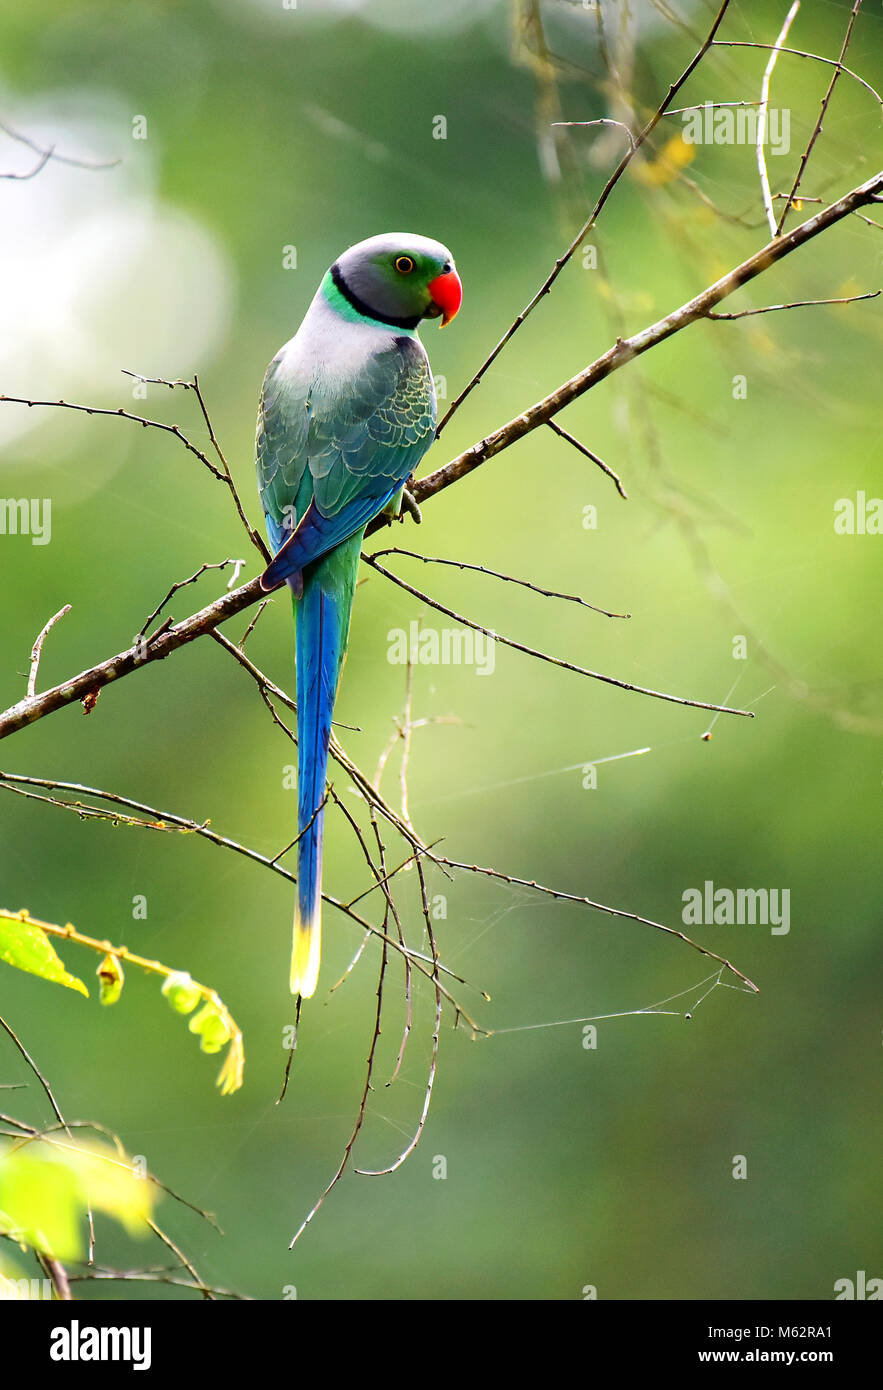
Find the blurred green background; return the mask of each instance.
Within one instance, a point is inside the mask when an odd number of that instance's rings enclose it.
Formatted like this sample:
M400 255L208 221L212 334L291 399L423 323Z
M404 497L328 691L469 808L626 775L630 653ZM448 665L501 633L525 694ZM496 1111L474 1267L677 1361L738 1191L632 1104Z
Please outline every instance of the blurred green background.
M465 1004L495 1036L474 1043L446 1009L433 1103L418 1150L391 1178L344 1177L292 1254L286 1245L337 1166L359 1105L380 957L372 944L343 988L327 996L360 942L358 927L327 909L321 990L304 1011L290 1090L280 1107L292 891L283 880L193 837L113 827L2 793L2 903L154 956L217 988L246 1033L246 1087L230 1099L214 1091L216 1069L149 981L133 971L114 1010L0 967L0 1011L42 1066L66 1115L104 1122L166 1183L218 1216L224 1238L167 1198L158 1217L207 1280L254 1297L471 1299L648 1298L832 1298L836 1278L880 1274L876 1158L879 1148L879 536L834 534L836 500L880 493L879 301L693 326L577 401L560 421L621 473L630 500L552 431L538 431L426 505L419 533L409 524L374 540L486 565L632 616L620 622L474 574L393 559L400 575L476 621L581 665L656 689L754 710L755 720L708 714L612 689L499 646L490 677L461 664L416 668L413 717L457 716L415 732L408 780L414 824L447 853L681 927L682 893L697 885L790 889L791 932L753 925L686 928L758 982L759 995L708 987L713 963L653 929L468 874L429 882L448 901L438 940ZM1 184L2 392L129 408L208 440L193 399L154 386L139 400L120 368L166 377L200 375L217 432L254 521L253 424L264 365L296 328L326 266L344 246L381 230L410 229L449 244L464 282L464 309L449 332L422 335L450 402L577 232L624 146L619 132L551 129L551 120L645 119L694 52L713 10L704 3L602 9L612 62L632 100L605 73L592 7L449 3L99 3L7 0L0 26L0 119L64 154L122 163L104 171L51 162L33 180ZM6 404L0 410L4 496L52 498L52 543L2 536L2 704L23 696L31 642L53 611L72 605L45 645L40 683L53 683L126 646L173 581L229 554L257 571L225 492L174 438L121 421ZM697 146L679 178L675 116L616 190L583 257L579 254L451 423L425 465L438 466L571 376L613 341L680 304L767 240L753 147ZM293 838L296 808L282 778L294 755L243 671L207 639L105 690L90 718L69 707L5 742L2 768L100 786L201 821L270 855ZM350 754L372 772L404 703L406 672L386 659L391 628L451 623L368 570L359 591L339 709ZM383 1168L400 1152L420 1116L431 1046L434 996L420 984L402 1074L388 1089L404 1013L397 961L357 1166ZM852 217L775 268L724 308L860 293L881 287L880 232ZM879 115L867 90L841 79L802 191L835 198L879 167ZM772 104L791 113L791 152L768 159L773 190L789 188L831 70L783 56L774 75ZM731 48L710 54L676 102L757 100L766 54ZM293 687L291 620L285 596L274 599L247 648L272 678ZM343 898L370 886L361 852L341 816L328 817L325 887ZM837 56L850 6L806 3L791 33L794 46ZM734 6L721 35L772 43L786 8L754 0ZM118 1268L168 1262L167 1251L100 1226L99 1259ZM31 1083L4 1104L36 1125L51 1117L17 1053L4 1044L0 1078ZM867 9L857 22L849 64L872 81L880 57L880 15ZM160 1285L78 1284L81 1297L193 1297ZM178 619L221 592L227 578L211 572L170 605ZM3 170L30 170L34 153L0 134ZM423 939L414 883L402 883L406 931ZM97 961L69 948L68 967L89 977ZM583 1020L601 1015L596 1048L584 1048ZM583 787L583 764L598 759L598 787ZM734 1155L747 1157L747 1180L733 1180ZM397 754L383 787L397 798ZM634 1014L675 995L660 1015Z

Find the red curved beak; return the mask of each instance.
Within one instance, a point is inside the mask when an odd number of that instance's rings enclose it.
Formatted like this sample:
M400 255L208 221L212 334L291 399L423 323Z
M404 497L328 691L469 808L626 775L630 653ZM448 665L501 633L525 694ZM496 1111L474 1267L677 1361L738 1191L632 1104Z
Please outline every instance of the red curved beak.
M445 326L455 317L462 303L462 284L456 271L452 269L434 278L427 286L433 302L441 316L441 327Z

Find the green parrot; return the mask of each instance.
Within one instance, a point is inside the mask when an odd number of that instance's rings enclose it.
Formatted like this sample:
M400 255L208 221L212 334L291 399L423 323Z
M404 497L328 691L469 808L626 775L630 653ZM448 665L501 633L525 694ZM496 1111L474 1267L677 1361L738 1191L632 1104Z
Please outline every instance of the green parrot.
M417 332L421 319L440 317L444 327L461 307L462 288L450 251L436 241L404 232L371 237L347 249L327 271L295 336L276 354L264 378L256 434L258 484L273 559L260 579L267 592L286 582L292 591L295 613L298 753L298 875L290 982L292 992L307 998L315 992L319 972L323 805L332 714L346 648L361 545L367 524L385 509L398 514L404 486L433 440L436 423L436 397L428 359Z

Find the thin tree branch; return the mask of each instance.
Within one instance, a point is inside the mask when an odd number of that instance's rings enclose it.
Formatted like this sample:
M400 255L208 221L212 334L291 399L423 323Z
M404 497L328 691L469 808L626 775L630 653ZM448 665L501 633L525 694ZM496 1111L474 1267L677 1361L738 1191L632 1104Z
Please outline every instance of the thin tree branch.
M570 380L440 468L414 483L412 489L417 502L422 503L551 419L562 409L637 356L649 350L697 320L706 317L711 309L739 288L803 245L858 209L874 202L883 192L883 172L877 174L784 235L774 239L693 298L652 325L625 339L620 338L612 348Z
M737 41L715 40L713 47L740 47L764 50L768 51L777 48L779 52L801 57L834 67L852 78L868 91L872 95L879 106L883 107L883 97L865 80L856 73L837 60L832 59L806 51L793 48L750 41Z
M207 467L214 477L223 482L226 481L222 472L183 432L179 427L138 415L123 408L111 409L68 402L62 399L54 400L37 400L0 394L0 402L21 404L31 408L59 408L84 413L90 416L105 416L123 418L138 424L145 428L154 428L170 434L176 438Z
M832 298L803 301L797 301L773 305L731 313L708 313L707 317L712 320L729 321L766 313L802 307L809 307L846 304L878 297L883 291L878 290L844 298Z
M351 1154L365 1119L368 1095L371 1090L376 1051L380 1036L384 981L388 960L386 939L384 939L376 995L376 1003L374 1023L366 1064L363 1086L356 1118L339 1164L333 1176L312 1207L289 1243L289 1250L293 1248L342 1176L350 1159Z
M31 179L37 175L47 164L53 154L52 147L42 152L37 161L31 169L25 172L4 172L0 173L0 179L4 179L18 181L26 181Z
M116 167L123 163L121 159L103 162L86 160L65 155L58 153L54 146L43 147L31 138L12 128L7 122L0 120L0 130L10 138L25 145L34 152L42 156L44 163L51 159L55 162L71 166L90 170L99 171Z
M204 1282L192 1263L175 1242L152 1220L148 1218L147 1223L149 1228L158 1238L178 1259L181 1265L193 1279L193 1287L199 1289L205 1301L214 1301L215 1297L214 1291Z
M793 0L763 74L756 132L756 156L760 177L763 203L772 237L778 236L778 231L775 214L773 209L764 149L769 92L772 75L782 46L800 7L800 0Z
M0 787L83 815L100 813L82 803L41 796L28 788L36 787L78 793L137 811L147 819L128 822L154 831L178 830L193 833L238 854L296 884L296 876L281 864L240 843L214 832L207 823L201 823L144 804L118 794L78 784L11 773L0 772ZM409 959L428 979L433 980L432 969L420 954L406 947L329 893L322 892L323 901L342 912L360 927L383 940ZM476 1035L486 1032L447 990L443 990L456 1015L463 1017ZM12 1031L0 1017L0 1026L4 1027L32 1067L49 1095L58 1118L63 1121L46 1083ZM444 863L418 842L421 851L444 870ZM396 827L408 838L407 827L391 812ZM465 983L456 972L439 967L460 983ZM375 802L380 809L384 804L375 792ZM363 782L357 769L352 769Z
M123 368L123 373L145 384L163 385L172 390L179 389L191 391L195 394L208 434L209 439L221 465L221 472L216 474L228 487L240 520L250 540L267 564L271 558L270 554L263 539L251 525L248 519L225 456L216 435L196 373L192 380L146 377Z
M530 656L574 673L610 684L622 689L683 705L748 717L754 717L752 712L693 700L657 691L589 670L543 652L526 646L484 627L436 601L397 576L369 556L363 556L366 562L398 586L460 624L479 632L493 640Z
M802 180L812 150L820 133L830 100L842 70L842 64L849 46L857 16L863 0L854 0L854 4L849 18L838 61L825 94L822 99L820 111L809 140L803 152L793 184L787 196L775 229L777 235L781 233L790 208L794 201Z
M35 1250L38 1261L50 1280L57 1299L61 1301L72 1301L72 1296L67 1272L59 1260L46 1255L39 1250Z
M55 687L20 701L0 715L0 739L65 706L80 701L111 683L154 661L163 659L178 648L211 631L221 623L265 597L258 576L247 584L222 596L180 623L159 634L146 644L140 642L108 659L93 666Z
M731 108L743 108L759 106L761 101L740 100L729 102L706 102L669 110L664 113L666 117L678 115L691 111L710 109Z
M436 943L432 927L424 871L419 859L417 865L420 887L422 909L433 957L436 1004L432 1040L432 1049L423 1104L415 1131L410 1141L393 1162L384 1168L375 1170L357 1168L356 1172L361 1175L374 1177L389 1175L401 1166L419 1143L429 1111L438 1064L442 1007L442 995L438 978L438 959Z
M139 635L144 636L148 628L169 602L175 593L197 581L202 575L210 570L217 570L222 571L229 565L235 565L234 574L228 585L229 590L238 578L240 568L244 565L245 561L228 558L221 562L210 562L202 564L194 574L185 580L174 583L164 598L142 625Z
M54 1113L60 1124L66 1128L66 1123L47 1080L39 1069L36 1063L9 1024L0 1015L0 1025L11 1039L26 1063L38 1081L48 1099Z
M729 0L723 0L709 31L701 46L676 82L671 85L665 98L654 114L636 137L631 138L630 146L603 188L589 216L568 248L556 261L552 269L537 292L513 322L466 386L451 404L438 427L438 436L457 409L483 378L489 368L538 303L550 290L564 267L577 251L586 235L595 224L612 191L638 151L662 119L671 102L711 47L729 6Z
M47 1098L60 1127L64 1130L68 1137L72 1138L71 1131L62 1113L48 1082L24 1045L4 1018L0 1015L0 1025L10 1038L39 1083ZM90 1263L94 1252L94 1221L91 1205L87 1204L86 1208L89 1236L88 1250Z
M582 121L558 121L551 124L556 127L578 127L609 126L616 127L625 131L630 145L631 152L635 154L637 147L636 142L631 130L624 122L608 118L599 118L594 120Z
M759 992L758 986L726 959L694 941L681 931L640 915L601 904L585 896L563 892L529 880L506 874L496 870L445 858L444 863L450 868L462 870L488 877L499 879L512 885L527 888L558 900L571 902L587 906L611 916L643 924L677 937L696 951L717 961L728 969L747 985L755 993Z
M612 479L618 492L623 499L628 500L628 495L617 473L598 456L573 435L563 428L555 421L551 419L546 422L552 431L568 442L579 452L588 458L608 476Z
M137 1270L125 1271L104 1267L93 1267L86 1273L78 1274L68 1273L69 1283L99 1281L152 1283L183 1288L214 1298L227 1298L239 1301L251 1301L248 1297L222 1286L210 1285L185 1279L158 1270Z
M58 620L69 612L71 608L71 604L66 604L50 618L38 636L32 648L30 662L30 667L27 688L27 698L33 697L36 692L36 683L43 645L46 637L51 629Z
M362 558L368 561L375 560L388 555L400 555L419 560L426 564L437 564L456 568L460 570L475 572L523 587L542 596L559 599L577 604L607 617L627 620L631 614L612 612L599 607L578 596L564 593L543 588L529 581L493 570L481 565L426 555L397 547L391 547L375 551Z

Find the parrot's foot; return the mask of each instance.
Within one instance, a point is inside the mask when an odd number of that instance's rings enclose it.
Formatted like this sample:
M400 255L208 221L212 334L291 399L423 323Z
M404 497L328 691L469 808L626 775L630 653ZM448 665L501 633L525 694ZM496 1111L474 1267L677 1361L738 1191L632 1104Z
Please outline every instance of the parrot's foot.
M418 525L422 522L422 515L415 499L406 486L403 486L393 497L383 510L382 517L388 526L395 520L402 522L406 511Z
M401 496L401 508L399 514L400 520L406 510L411 516L417 525L422 522L422 513L416 500L407 488L403 488Z

